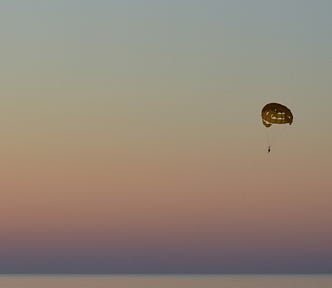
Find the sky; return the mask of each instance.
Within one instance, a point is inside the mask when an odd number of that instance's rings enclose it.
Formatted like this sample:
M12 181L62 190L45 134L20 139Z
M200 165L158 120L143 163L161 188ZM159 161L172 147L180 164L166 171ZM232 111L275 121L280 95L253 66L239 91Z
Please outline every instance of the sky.
M1 65L0 106L0 273L332 273L332 178L331 134L332 72L331 1L213 0L138 0L79 0L38 1L5 0L0 2ZM294 124L268 128L261 125L260 110L268 102L279 102L290 108L294 116ZM270 143L271 153L266 152Z

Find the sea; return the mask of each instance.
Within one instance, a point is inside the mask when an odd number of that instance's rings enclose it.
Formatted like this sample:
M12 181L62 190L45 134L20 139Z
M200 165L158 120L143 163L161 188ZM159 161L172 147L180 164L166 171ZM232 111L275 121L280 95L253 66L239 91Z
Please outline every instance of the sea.
M330 275L97 275L4 275L0 275L0 287L3 288L89 288L169 288L262 288L332 288L332 274Z

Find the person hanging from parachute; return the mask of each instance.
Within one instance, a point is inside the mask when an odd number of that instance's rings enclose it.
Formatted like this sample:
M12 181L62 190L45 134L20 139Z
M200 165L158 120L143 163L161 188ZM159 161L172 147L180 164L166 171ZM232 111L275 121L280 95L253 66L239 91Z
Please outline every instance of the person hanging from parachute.
M293 115L290 109L283 105L278 103L269 103L264 106L261 112L262 121L264 126L268 128L272 126L272 124L287 124L291 125L293 121ZM270 153L271 151L271 145L268 145L268 149L267 152Z

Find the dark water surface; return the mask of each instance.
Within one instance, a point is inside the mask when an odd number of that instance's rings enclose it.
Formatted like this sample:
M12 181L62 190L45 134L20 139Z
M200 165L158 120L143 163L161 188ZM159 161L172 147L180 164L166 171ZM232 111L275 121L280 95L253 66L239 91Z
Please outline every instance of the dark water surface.
M0 275L0 288L59 288L104 288L108 287L117 288L218 288L307 288L332 288L332 275L166 275L104 275L100 276L90 275Z

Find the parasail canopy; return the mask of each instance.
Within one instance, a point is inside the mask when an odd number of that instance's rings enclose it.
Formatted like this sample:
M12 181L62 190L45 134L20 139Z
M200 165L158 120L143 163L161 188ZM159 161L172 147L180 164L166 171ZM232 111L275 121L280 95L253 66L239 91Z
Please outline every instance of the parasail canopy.
M283 105L278 103L269 103L262 108L261 115L263 124L267 127L269 127L273 124L287 124L291 125L293 121L293 115L290 109Z

